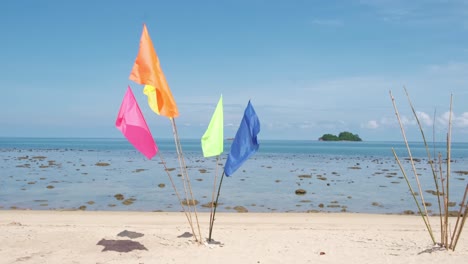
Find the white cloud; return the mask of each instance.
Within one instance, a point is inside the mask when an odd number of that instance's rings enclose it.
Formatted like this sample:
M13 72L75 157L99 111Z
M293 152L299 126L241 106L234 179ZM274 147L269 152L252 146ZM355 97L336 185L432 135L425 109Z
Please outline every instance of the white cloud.
M429 114L423 112L417 111L417 115L419 119L424 130L428 128L435 128L440 133L446 133L448 126L450 116L450 112L445 112L436 117L436 124ZM365 123L360 127L372 130L377 129L394 129L399 127L398 121L395 116L395 118L391 118L387 116L378 120L370 120ZM468 128L468 112L464 112L459 115L452 114L452 130L462 133L467 133L468 131L461 129ZM405 129L413 128L417 128L417 123L415 118L402 115L401 114L400 119Z
M379 124L378 121L375 120L371 120L369 121L365 124L363 126L364 128L375 129L379 128Z
M431 117L426 113L424 112L416 111L416 114L418 118L422 124L423 125L427 126L431 126L433 125L433 121Z
M400 116L401 123L404 125L414 125L416 124L416 120L412 118L410 118L404 115Z
M468 112L465 112L460 115L462 116L456 117L454 126L462 128L467 128L468 126Z
M298 124L298 126L299 128L304 129L310 128L314 126L315 125L310 122L306 121L302 123L300 124Z
M379 122L380 122L380 123L379 127L381 125L385 127L393 127L397 126L397 121L396 117L391 117L393 118L387 117L382 117Z
M265 125L270 129L288 129L292 127L293 125L289 123L285 122L267 122ZM261 123L262 125L264 124L262 123Z
M458 116L453 113L452 114L452 127L457 128L467 128L468 126L468 112L465 112ZM448 127L449 122L450 118L450 112L446 112L436 119L441 126Z
M245 97L253 98L255 109L260 119L263 131L262 136L269 138L306 138L329 132L333 133L348 130L365 138L387 139L395 137L400 128L388 93L391 89L398 105L402 121L406 129L418 132L416 121L408 105L406 96L402 87L406 86L423 127L428 128L434 126L434 108L437 112L435 127L441 135L448 129L442 113L448 109L450 101L450 95L453 91L453 104L460 113L454 119L454 132L464 133L460 128L468 127L468 114L465 103L468 93L466 89L468 82L468 62L448 62L418 67L411 71L391 76L383 75L353 75L331 78L325 78L300 82L284 82L270 86L267 92L263 89L251 89L247 94L230 91L226 92L224 109L225 127L232 127L233 131L238 128L245 106ZM219 96L202 97L184 97L180 104L180 123L203 124L208 125ZM288 88L285 94L284 86Z
M440 124L442 126L446 127L449 123L450 117L450 112L446 112L444 113L438 117L436 119L439 125ZM453 117L452 115L452 119L453 121Z

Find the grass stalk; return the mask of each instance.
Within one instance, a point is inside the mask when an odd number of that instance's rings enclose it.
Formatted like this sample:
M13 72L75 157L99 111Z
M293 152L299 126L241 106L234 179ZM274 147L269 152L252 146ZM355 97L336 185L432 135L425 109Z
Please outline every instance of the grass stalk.
M452 250L455 251L456 246L459 238L463 229L464 225L465 224L468 213L468 203L465 203L465 209L463 213L463 218L460 227L456 236L456 238L454 242ZM468 190L468 185L467 188Z
M465 208L467 193L468 195L468 185L467 183L462 201L460 205L460 208L457 216L457 220L454 228L453 233L451 237L451 240L449 248L453 248L454 243L452 243L456 240L458 240L459 233L461 233L461 231L459 232L457 232L458 226L462 213L464 218L466 214L466 209L464 213L463 210L464 206ZM462 227L464 226L460 225L460 229L464 228Z
M407 91L406 87L404 87L404 90L406 94L408 101L414 116L416 120L423 140L426 152L429 162L434 181L435 186L437 194L439 194L441 190L440 190L438 182L437 175L436 171L434 167L434 162L432 162L432 158L423 129L420 121L414 107ZM442 215L441 200L439 195L437 195L439 213L440 225L442 228L443 219ZM433 128L434 130L434 125Z
M439 194L443 192L442 177L442 168L440 165L439 168L440 175L439 179L441 179L441 188L437 187L437 192L439 215L441 232L440 233L441 237L440 241L442 242L444 237L443 228L443 213L442 208L443 208L440 201L440 196ZM432 132L433 140L433 151L434 155L436 155L435 138L435 133L436 113L436 109L434 109L433 120ZM438 186L437 174L436 176L435 174L436 186ZM434 160L429 161L433 164L435 164L436 160L435 156ZM440 153L439 154L439 161L441 160Z
M409 159L420 194L420 202L418 200L407 175L394 149L392 148L393 153L407 183L411 193L425 224L428 231L434 244L438 244L448 250L450 249L454 251L461 234L468 215L468 183L467 185L460 205L454 229L452 231L449 225L450 184L451 172L451 165L452 159L451 155L453 106L453 94L450 98L450 107L448 125L448 131L446 135L446 159L442 158L442 154L438 153L437 164L435 156L436 149L435 144L435 127L433 124L433 151L434 157L431 156L425 135L417 113L412 103L405 86L404 90L410 106L421 133L432 174L435 185L439 210L440 232L440 243L436 243L434 237L432 229L430 224L427 210L423 195L420 181L416 169L415 164L402 122L391 91L390 95L396 115L408 153ZM434 125L435 123L436 111L434 111ZM444 160L446 163L444 169Z
M190 178L187 171L187 167L185 161L177 129L176 123L174 118L170 118L172 126L175 143L182 179L184 187L184 191L186 196L186 202L189 209L189 217L191 218L192 209L194 214L198 229L199 239L194 231L193 235L196 241L200 244L202 244L202 238L196 206L190 181Z
M174 183L173 179L170 174L169 170L166 165L166 163L162 156L161 152L159 152L158 155L160 157L161 163L162 163L167 174L170 180L172 186L184 213L186 217L192 231L194 234L194 229L192 220L187 210L183 204L181 197Z
M451 95L450 99L449 124L447 138L447 158L446 165L447 163L446 178L446 190L445 194L447 201L447 207L450 200L450 194L449 192L450 188L450 184L451 162L451 143L452 121L452 105L453 99L452 101L453 96ZM448 208L445 215L445 227L447 232L445 233L446 237L445 241L447 242L446 247L448 247Z
M436 243L431 229L429 228L429 224L427 220L424 216L420 205L416 197L416 195L411 185L406 173L394 149L392 147L392 151L397 162L407 183L411 193L418 208L419 213L421 216L427 228L432 240L434 244Z
M444 215L444 216L448 214L448 202L446 197L444 193L445 192L445 188L444 181L445 181L443 173L442 164L442 157L440 153L439 152L438 161L439 169L441 185L441 189L444 191L440 193L437 193L438 197L441 193L443 196L443 210L444 208L443 215L441 212L441 216ZM447 241L445 241L446 237L446 231L447 233L445 222L445 216L444 218L444 224L441 225L441 243L444 245L448 244L447 243Z
M430 223L427 211L427 208L424 199L421 186L413 158L408 142L404 128L397 108L396 105L395 100L393 96L391 91L390 90L390 95L397 119L399 123L402 134L408 153L413 173L415 177L418 187L421 199L421 202L423 206L424 210L424 215L421 211L421 213L425 219L425 222L429 232L432 240L433 240L434 244L436 244L433 234L433 232ZM417 202L418 206L419 208L419 202L418 204Z

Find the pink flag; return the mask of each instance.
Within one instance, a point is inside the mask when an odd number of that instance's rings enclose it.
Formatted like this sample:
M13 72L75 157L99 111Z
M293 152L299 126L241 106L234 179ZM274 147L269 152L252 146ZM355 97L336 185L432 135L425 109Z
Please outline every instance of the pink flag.
M116 122L116 126L133 146L149 159L156 155L158 149L150 131L132 92L130 86L129 86L125 95L119 111L118 116Z

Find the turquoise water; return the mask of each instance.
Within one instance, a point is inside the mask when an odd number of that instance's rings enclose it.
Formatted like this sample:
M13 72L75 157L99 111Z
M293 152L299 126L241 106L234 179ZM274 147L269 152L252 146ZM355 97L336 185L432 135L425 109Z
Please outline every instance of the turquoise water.
M406 145L402 142L329 142L298 140L260 140L261 147L258 153L281 154L304 154L333 155L346 156L351 155L393 157L391 149L394 148L398 155L407 155ZM36 149L51 150L82 150L105 151L135 151L133 147L123 138L116 139L94 138L0 138L0 150L7 150L11 149L22 150L32 150ZM463 143L457 142L452 144L452 149L451 154L453 158L468 158L468 143ZM201 153L200 140L196 139L184 139L182 143L183 150L188 152ZM425 148L423 142L409 142L413 156L416 157L427 157ZM160 150L166 152L171 152L175 151L174 143L173 139L155 140ZM441 153L445 155L446 151L446 142L437 142L435 143L429 143L429 150L433 153ZM231 141L225 140L225 153L228 153Z
M170 173L181 196L185 197L181 180L173 140L169 139L156 140L161 153L151 160L147 160L124 139L28 138L0 138L0 208L68 210L86 206L86 210L181 211L180 206L162 162L166 163L167 168L175 168ZM399 213L405 210L416 210L416 206L390 149L394 148L402 160L413 185L417 190L408 161L404 160L408 156L404 142L335 142L260 140L260 150L232 176L224 179L220 197L218 210L229 212L236 206L242 206L251 212L304 212L312 210L332 212ZM198 211L210 211L202 205L211 201L216 158L203 158L199 140L181 140L195 199L199 200ZM456 172L468 170L468 143L452 143L452 161L451 198L459 202L468 181L468 176ZM416 163L422 186L425 201L433 204L428 208L436 211L437 197L425 191L435 190L434 184L425 149L421 142L409 142L413 156L421 160ZM430 151L445 158L446 143L437 143L430 147ZM133 204L125 205L113 196L120 193L126 198L134 198ZM219 163L224 164L231 141L225 141L225 152ZM296 195L297 188L305 190L305 195ZM98 162L110 164L107 166L96 166Z

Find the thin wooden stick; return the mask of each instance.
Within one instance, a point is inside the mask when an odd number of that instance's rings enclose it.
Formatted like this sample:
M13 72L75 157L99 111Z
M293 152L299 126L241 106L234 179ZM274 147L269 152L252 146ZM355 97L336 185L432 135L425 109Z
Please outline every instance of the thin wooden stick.
M444 189L442 184L440 190L437 183L438 182L437 177L438 176L434 175L436 183L437 188L436 192L437 192L438 201L439 217L440 220L441 238L440 242L443 243L444 234L443 231L443 216L441 203L439 193L442 193ZM436 113L436 109L434 109L433 122L432 132L433 134L433 152L435 156L436 151L435 142L436 142L435 137L435 133ZM433 165L436 161L434 156L434 160L430 161ZM439 171L441 171L441 167L440 166ZM440 156L439 159L440 161Z
M433 234L428 215L427 210L427 208L424 199L421 186L419 179L419 177L416 170L414 161L412 156L410 147L409 147L405 132L398 110L396 106L395 100L393 96L391 90L390 92L390 96L394 107L395 113L399 122L401 130L408 153L413 172L417 183L420 195L422 204L424 209L424 216L426 219L428 229L434 244L436 243Z
M190 199L194 202L195 200L194 198L189 176L187 170L187 168L183 154L182 149L179 138L175 121L175 119L171 117L171 121L173 129L176 146L177 151L179 160L180 170L181 168L182 177L184 181L184 186L187 186L190 195ZM193 203L193 208L199 233L200 238L199 240L197 239L195 233L194 236L201 245L203 239L202 238L201 231L199 223L198 216L195 203L194 205ZM191 202L189 202L187 197L187 202L190 206Z
M467 218L468 212L468 203L465 207L465 212L464 210L463 216L462 223L458 233L452 250L455 251L456 246L457 244L462 231Z
M408 93L406 87L404 87L404 90L406 94L408 101L418 125L425 147L426 153L428 157L429 162L435 185L437 194L441 191L438 184L437 175L433 164L432 159L423 129L414 107L412 103ZM441 214L441 202L440 197L438 194L437 196L439 213L440 225L442 228L443 219L441 218L443 218ZM435 113L434 116L435 118Z
M435 144L436 140L435 139L435 131L436 115L436 109L434 109L433 122L432 132L433 134L433 150L434 156L436 152L435 149L436 151ZM435 162L434 160L433 162Z
M194 230L192 221L188 214L186 209L183 204L180 196L174 183L173 179L170 174L165 162L160 152L159 151L159 156L166 172L170 180L172 186L175 192L179 202L187 219L192 231L193 234L194 232Z
M218 189L216 201L215 201L213 214L212 221L209 232L209 236L208 241L211 241L212 239L212 232L214 224L215 217L216 211L218 205L218 201L222 184L224 176L225 174L223 169L223 173L221 177L219 187Z
M183 168L181 155L178 146L178 142L177 140L178 136L177 132L175 128L174 118L170 118L171 123L173 131L173 133L176 149L179 165L181 175L184 189L186 205L188 209L188 213L190 220L188 221L193 222L192 217L192 203L189 199L188 191L187 182L185 178L185 174ZM193 235L196 241L200 242L201 241L197 238L197 234L193 231Z
M450 197L449 193L450 187L451 161L451 140L452 120L452 100L453 96L451 95L450 101L450 105L449 124L447 138L447 168L446 175L447 173L446 181L447 179L446 188L446 192L445 194L447 198L447 203L451 202L450 201ZM445 225L446 223L446 230L448 231L448 211L447 209L447 213L445 216L446 220ZM448 244L448 233L447 231L446 234L446 241Z
M461 234L463 228L466 220L467 219L468 211L468 201L465 206L465 210L464 210L462 222L460 226L459 230L454 243L452 250L455 251L456 246L459 238Z
M452 248L456 233L457 233L457 230L461 214L463 213L463 207L465 207L465 203L468 192L468 185L467 183L462 201L460 205L459 213L458 214L456 223L454 228L453 233L451 237L451 242L449 248ZM462 228L461 226L460 228Z
M216 166L214 179L212 195L210 213L210 219L209 226L210 230L213 222L213 214L215 203L215 196L217 183L218 167L219 167L218 165L220 157L219 154L216 159ZM209 237L209 241L211 241L211 237Z
M444 191L445 193L445 187L444 183L445 179L443 174L442 163L442 157L440 153L439 153L438 157L439 163L439 168L441 184L442 193L437 193L437 195L443 194L443 202L444 202L443 206L444 212L444 217L447 213L448 215L448 203ZM446 237L445 233L447 232L445 222L445 216L444 218L444 223L441 227L441 242L444 246L445 245L447 244Z
M435 245L435 241L434 237L429 228L429 225L425 217L424 216L420 206L409 180L403 167L394 149L392 147L392 151L397 162L407 183L411 193L418 208L418 210L425 224L434 243Z
M179 138L178 137L178 142L180 150L180 152L182 155L182 162L188 184L190 194L192 201L196 201L195 200L193 193L192 187L190 182L190 178L188 173L187 168L185 161L184 157L183 159L183 154L182 149ZM195 217L196 218L197 226L200 238L200 245L203 241L203 239L199 222L196 206L195 202L193 205Z

